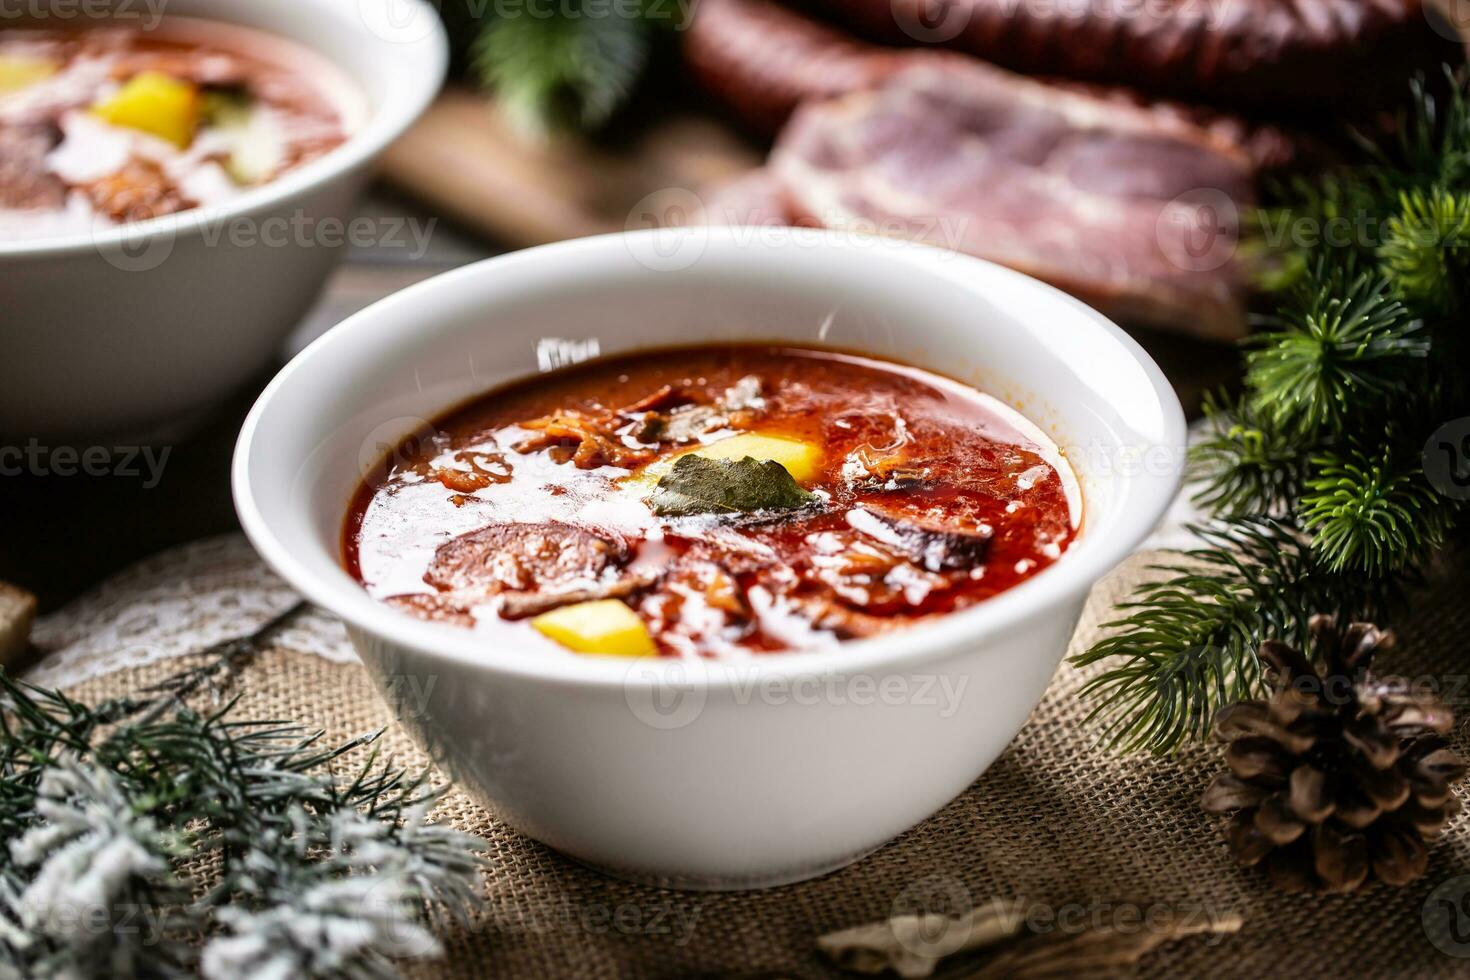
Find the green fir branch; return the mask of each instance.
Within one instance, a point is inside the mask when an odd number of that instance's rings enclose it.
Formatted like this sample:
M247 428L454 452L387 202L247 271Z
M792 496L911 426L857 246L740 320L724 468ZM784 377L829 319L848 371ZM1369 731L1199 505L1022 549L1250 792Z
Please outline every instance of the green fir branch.
M1317 264L1325 260L1335 264L1360 262L1371 268L1381 248L1395 236L1387 224L1401 209L1404 196L1462 190L1470 173L1470 106L1465 97L1465 80L1447 66L1438 85L1417 77L1409 83L1410 97L1393 125L1394 137L1384 144L1355 133L1371 164L1332 167L1319 173L1269 181L1265 188L1272 205L1255 211L1255 229L1249 240L1258 286L1268 293L1284 291L1309 277Z
M1253 409L1247 401L1207 393L1202 408L1205 420L1205 433L1189 452L1189 479L1198 485L1192 500L1203 509L1228 517L1254 514L1279 515L1288 508L1297 495L1306 470L1296 442Z
M218 694L300 607L248 637L216 645L202 664L180 672L140 697L88 705L0 674L0 829L9 845L0 849L0 977L204 976L210 980L261 976L396 977L395 960L439 951L425 918L439 913L465 917L477 879L484 841L424 819L439 793L420 775L382 763L372 746L381 731L329 746L318 733L284 721L235 719L232 699L204 713L185 700L207 688ZM128 912L139 915L132 929L77 929L74 923Z
M1398 138L1384 146L1358 138L1376 164L1366 170L1366 175L1384 187L1401 191L1415 188L1463 186L1470 174L1470 102L1466 96L1466 80L1463 73L1446 65L1437 84L1419 75L1409 81L1409 103L1398 113L1394 129Z
M1197 499L1223 521L1198 532L1204 545L1157 567L1164 580L1143 586L1124 604L1111 634L1075 660L1103 670L1083 687L1107 741L1121 748L1164 751L1205 734L1219 706L1259 692L1258 644L1271 638L1302 644L1308 617L1317 611L1350 618L1377 617L1402 586L1422 578L1438 548L1470 536L1469 508L1433 487L1424 471L1423 440L1447 421L1470 416L1470 383L1463 368L1470 345L1462 320L1470 298L1466 242L1470 229L1470 118L1463 79L1447 72L1442 88L1416 82L1395 143L1373 149L1372 164L1341 168L1289 187L1294 204L1266 214L1262 237L1279 280L1291 280L1265 330L1247 342L1245 395L1237 401L1213 399L1206 404L1207 434L1191 455L1191 478L1201 486Z
M1375 612L1389 593L1361 579L1335 575L1319 561L1299 530L1287 522L1263 518L1237 518L1194 530L1202 540L1202 548L1176 553L1170 561L1152 567L1165 577L1140 588L1132 599L1117 606L1125 617L1104 625L1112 634L1072 660L1078 668L1106 663L1106 669L1083 685L1082 696L1096 701L1088 720L1102 723L1102 740L1116 749L1167 752L1186 740L1205 736L1220 706L1259 693L1262 678L1256 652L1262 638L1275 637L1291 642L1305 642L1308 619L1316 612L1336 612L1353 619Z
M1436 313L1453 313L1458 305L1458 291L1470 267L1470 195L1453 193L1439 188L1428 191L1406 191L1401 195L1399 213L1388 218L1383 242L1378 251L1384 275L1404 300Z
M496 96L513 121L524 130L541 135L562 128L593 129L607 122L629 97L650 59L654 25L641 10L589 5L584 7L534 8L503 14L484 24L471 52L474 73Z
M1304 527L1312 534L1312 545L1320 560L1334 573L1361 573L1379 579L1422 563L1443 541L1454 509L1426 483L1418 456L1405 463L1391 444L1374 453L1357 448L1345 450L1325 450L1312 457L1312 470L1300 505Z
M1280 430L1308 443L1325 432L1346 430L1350 417L1385 406L1392 398L1403 395L1414 383L1413 365L1428 357L1429 341L1421 334L1423 325L1394 295L1386 279L1368 273L1354 275L1349 268L1321 262L1307 280L1296 287L1277 315L1263 319L1267 330L1251 339L1246 361L1251 410Z
M1324 262L1341 267L1371 262L1393 195L1379 180L1365 176L1362 170L1338 169L1307 177L1301 175L1268 184L1269 195L1280 203L1254 211L1253 231L1246 239L1250 269L1254 271L1255 286L1265 293L1285 293L1307 281Z

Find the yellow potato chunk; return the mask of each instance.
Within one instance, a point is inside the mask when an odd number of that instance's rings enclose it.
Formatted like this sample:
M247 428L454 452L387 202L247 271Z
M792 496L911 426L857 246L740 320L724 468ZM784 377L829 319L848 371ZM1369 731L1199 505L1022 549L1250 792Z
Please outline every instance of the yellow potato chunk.
M202 101L196 86L157 71L144 71L133 77L112 96L93 107L93 112L109 124L150 133L185 149L192 141L200 120Z
M58 70L58 64L53 59L29 55L0 55L0 95L19 90L53 75Z
M633 610L619 599L607 599L564 606L531 619L532 627L554 641L578 653L637 657L657 654L657 649L645 625Z
M786 469L797 483L808 483L818 476L823 451L815 444L787 437L745 432L694 450L692 455L721 460L738 460L748 456L760 461L773 460Z
M759 461L774 460L785 468L795 481L800 484L812 481L817 477L822 459L822 449L814 444L784 436L755 433L742 433L701 447L676 453L651 462L625 481L625 485L642 494L650 493L661 478L672 470L676 461L683 455L696 455L711 459L736 460L749 456Z

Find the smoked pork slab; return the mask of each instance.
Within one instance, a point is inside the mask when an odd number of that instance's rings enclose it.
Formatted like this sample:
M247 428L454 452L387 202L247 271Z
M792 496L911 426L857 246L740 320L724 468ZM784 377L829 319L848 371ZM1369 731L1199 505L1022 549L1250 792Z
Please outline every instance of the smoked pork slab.
M1048 281L1125 323L1162 326L1220 340L1244 333L1243 282L1234 247L1238 214L1253 199L1250 163L1238 149L1198 127L1130 105L1066 91L976 62L955 61L911 67L892 75L877 88L803 105L781 133L768 166L796 223L917 239L991 260Z

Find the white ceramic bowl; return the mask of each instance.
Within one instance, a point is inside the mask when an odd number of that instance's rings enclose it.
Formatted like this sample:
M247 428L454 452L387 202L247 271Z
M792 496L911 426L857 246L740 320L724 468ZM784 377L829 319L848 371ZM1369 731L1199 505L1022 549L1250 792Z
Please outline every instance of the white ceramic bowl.
M448 47L438 16L423 0L167 0L164 16L199 18L254 28L298 42L334 62L365 100L365 118L344 146L227 204L88 233L0 244L0 437L53 438L140 437L184 427L193 416L266 368L342 253L329 219L347 220L373 160L422 113L444 80ZM56 26L87 26L74 1L41 0L31 6L55 13ZM145 27L154 4L106 0ZM280 233L282 220L311 231Z
M244 426L233 463L234 494L243 527L266 560L307 598L341 617L369 670L409 730L456 779L514 827L582 861L622 874L682 887L755 887L806 878L848 863L937 811L986 769L1018 731L1052 678L1091 585L1143 541L1175 493L1185 433L1180 405L1163 375L1134 341L1102 316L1047 285L983 261L902 242L791 231L725 229L604 236L536 248L457 270L388 298L336 327L295 359L266 389ZM537 373L541 338L596 342L603 354L697 341L773 339L853 349L922 366L975 384L1018 407L1063 445L1081 482L1086 517L1076 542L1052 567L988 602L929 625L819 653L772 655L742 665L541 655L490 646L471 631L420 621L373 601L341 566L343 516L365 463L428 417L503 382Z

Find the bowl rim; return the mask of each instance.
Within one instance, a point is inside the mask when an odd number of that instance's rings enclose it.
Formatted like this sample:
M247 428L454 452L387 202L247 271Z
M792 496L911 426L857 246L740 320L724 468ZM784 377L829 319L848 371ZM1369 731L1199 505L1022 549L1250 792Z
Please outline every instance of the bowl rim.
M106 228L28 239L0 242L0 259L64 256L90 251L104 251L124 245L137 246L158 235L171 235L175 240L199 233L208 225L261 213L334 181L371 161L420 117L437 94L448 72L449 50L448 35L434 7L426 0L385 0L395 4L409 4L431 19L429 33L410 44L400 44L374 34L362 16L351 16L370 0L343 3L330 0L292 0L292 4L278 4L280 10L289 11L292 5L313 5L343 23L343 30L354 30L366 45L390 46L393 51L413 51L419 59L412 70L404 70L393 97L381 106L369 108L365 122L338 147L266 184L250 189L228 202ZM309 42L287 38L331 62L355 84L362 84L361 74L353 72ZM211 16L205 19L227 24L239 24L227 16ZM280 34L279 29L268 26L253 29ZM192 12L182 11L171 16L196 17Z
M1058 606L1083 595L1148 537L1173 500L1183 477L1178 468L1132 475L1118 527L1087 549L1070 548L1042 572L973 607L879 637L848 641L833 649L772 654L739 661L603 657L532 657L521 650L489 646L471 630L413 618L371 598L359 584L322 581L277 534L254 497L250 462L260 425L275 399L309 363L332 356L337 345L351 344L362 325L383 318L411 317L422 326L434 293L453 289L463 281L482 276L513 276L518 264L559 262L576 269L599 250L632 248L628 240L669 234L666 228L593 236L534 247L473 263L423 281L384 298L334 326L295 357L264 389L241 427L230 469L234 502L244 532L263 559L299 594L363 633L430 658L460 662L493 673L587 688L650 688L698 681L714 687L816 675L824 677L906 669L1054 614ZM822 239L819 248L887 249L918 267L953 272L955 262L975 264L1021 289L1082 312L1086 321L1121 347L1145 371L1160 409L1159 426L1169 447L1185 446L1186 422L1181 404L1162 370L1132 337L1096 310L1038 280L988 261L917 243L857 234L841 239ZM764 244L760 236L736 237L736 229L687 229L738 249Z

